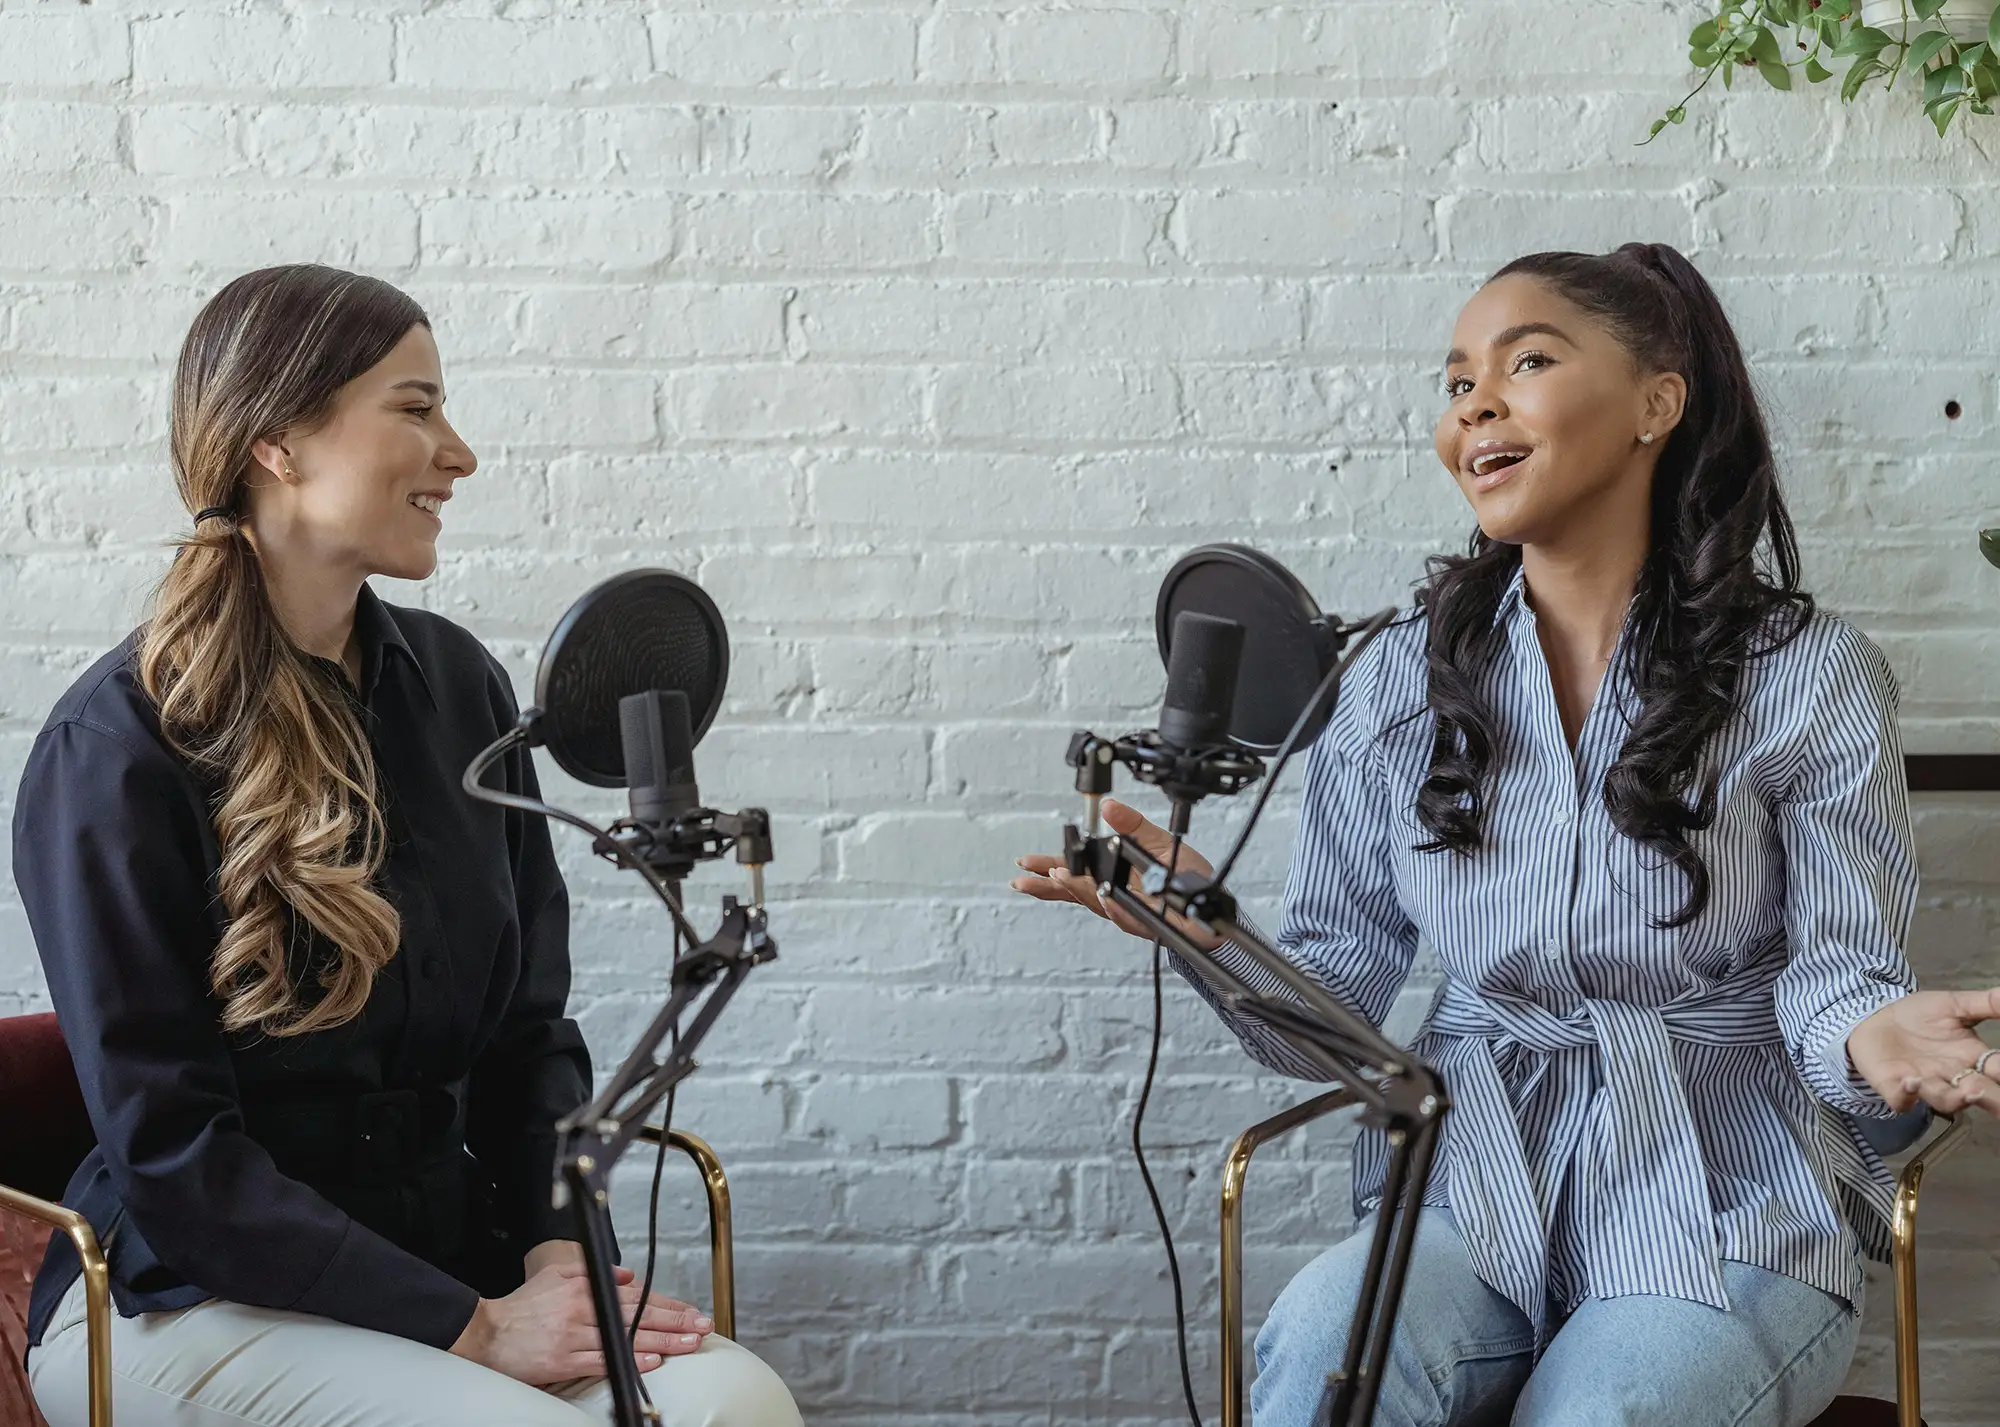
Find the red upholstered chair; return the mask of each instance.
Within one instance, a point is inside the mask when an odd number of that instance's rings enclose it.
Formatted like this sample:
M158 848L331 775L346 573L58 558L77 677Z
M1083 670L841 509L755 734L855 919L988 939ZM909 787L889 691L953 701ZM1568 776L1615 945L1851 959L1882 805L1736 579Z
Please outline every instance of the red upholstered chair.
M0 1018L0 1167L0 1427L43 1427L31 1400L23 1362L28 1289L52 1231L69 1234L85 1267L88 1314L90 1427L109 1427L111 1420L109 1339L110 1309L107 1267L89 1222L57 1203L70 1176L95 1142L69 1055L53 1014Z
M1892 1228L1898 1401L1840 1396L1811 1427L1924 1427L1920 1413L1916 1271L1916 1217L1918 1197L1925 1174L1961 1145L1970 1126L1965 1115L1950 1122L1904 1165L1899 1178ZM1223 1427L1244 1427L1244 1361L1242 1237L1243 1195L1251 1158L1261 1144L1355 1102L1343 1088L1307 1100L1247 1129L1234 1141L1226 1161L1221 1190L1221 1374ZM1922 1136L1928 1115L1899 1117L1902 1123L1862 1122L1864 1132L1884 1154L1901 1152Z
M90 1427L111 1427L110 1306L107 1265L87 1220L58 1204L69 1178L95 1142L71 1060L53 1014L0 1018L0 1191L0 1427L46 1427L33 1405L22 1360L29 1289L52 1231L70 1234L84 1263L88 1310ZM701 1177L708 1208L711 1254L712 1315L720 1333L735 1337L732 1202L723 1166L708 1144L693 1134L674 1129L667 1134L668 1144L688 1157ZM646 1125L640 1139L657 1146L660 1129Z

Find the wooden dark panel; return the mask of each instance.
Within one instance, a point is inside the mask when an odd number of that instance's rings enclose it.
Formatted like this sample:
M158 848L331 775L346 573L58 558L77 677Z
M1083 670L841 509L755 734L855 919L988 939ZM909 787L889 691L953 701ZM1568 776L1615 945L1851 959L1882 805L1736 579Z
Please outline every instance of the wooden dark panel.
M2000 754L1908 754L1905 758L1908 787L1915 792L2000 791Z

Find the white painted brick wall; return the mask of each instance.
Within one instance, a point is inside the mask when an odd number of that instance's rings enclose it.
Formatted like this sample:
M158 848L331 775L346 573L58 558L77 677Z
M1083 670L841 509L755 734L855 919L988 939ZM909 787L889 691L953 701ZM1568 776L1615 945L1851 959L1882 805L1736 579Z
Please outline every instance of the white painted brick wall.
M460 424L485 461L454 510L440 577L408 592L478 630L524 678L554 617L595 578L640 563L697 574L731 613L737 651L729 710L701 753L707 791L777 813L780 960L745 991L681 1105L726 1156L737 1192L744 1335L781 1367L820 1424L1171 1423L1177 1398L1163 1262L1122 1140L1143 1061L1149 1002L1140 947L1002 892L1015 852L1055 841L1069 728L1145 723L1160 686L1146 622L1156 577L1188 545L1226 536L1278 552L1336 609L1385 603L1467 519L1428 453L1434 364L1458 304L1490 267L1524 250L1659 238L1688 246L1725 293L1770 398L1815 587L1882 641L1903 679L1913 747L1990 750L2000 738L1999 577L1972 554L1970 528L2000 512L1992 461L2000 204L1983 120L1939 143L1905 98L1715 94L1653 146L1632 143L1678 93L1690 7L1637 0L1339 0L1268 7L1255 0L758 0L0 1L0 811L43 712L71 676L132 623L177 511L162 452L167 367L203 297L249 265L306 258L364 267L405 285L434 311ZM1226 1136L1302 1089L1256 1073L1191 994L1174 990L1153 1136L1191 1280L1202 1384L1212 1383L1216 1172ZM1990 1187L2000 1156L1993 1133L1938 1180L1925 1260L1932 1422L1971 1427L2000 1388L2000 1243ZM1913 954L1939 984L1998 977L2000 804L1970 796L1921 803L1926 892ZM562 835L577 900L577 1009L604 1059L628 1044L659 996L660 917ZM1326 1128L1267 1153L1252 1183L1252 1308L1346 1226L1342 1136ZM0 1010L45 1004L24 919L0 893ZM703 1291L691 1181L676 1173L668 1213L672 1286ZM1282 796L1245 882L1270 907L1295 803ZM1857 1380L1886 1382L1883 1293ZM636 1162L620 1183L627 1234L644 1200ZM1215 808L1200 824L1218 842L1242 810ZM559 794L597 812L614 805L552 777Z

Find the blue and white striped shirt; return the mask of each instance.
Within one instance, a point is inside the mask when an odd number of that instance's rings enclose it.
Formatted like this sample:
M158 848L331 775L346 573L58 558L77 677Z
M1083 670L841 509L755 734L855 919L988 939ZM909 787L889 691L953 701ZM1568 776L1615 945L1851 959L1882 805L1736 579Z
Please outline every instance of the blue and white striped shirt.
M1424 716L1426 621L1417 615L1390 628L1354 662L1333 720L1312 751L1278 945L1289 959L1380 1026L1410 968L1420 935L1436 948L1446 978L1411 1048L1440 1068L1453 1103L1426 1203L1449 1205L1481 1277L1542 1325L1585 1298L1654 1293L1728 1307L1719 1261L1757 1264L1856 1303L1862 1274L1855 1247L1886 1257L1891 1188L1884 1166L1844 1114L1885 1117L1889 1109L1850 1069L1844 1041L1856 1022L1915 988L1902 948L1918 886L1891 674L1879 649L1843 621L1817 614L1795 640L1751 660L1742 682L1743 711L1708 751L1721 776L1715 822L1693 838L1713 878L1710 902L1698 920L1674 930L1654 926L1684 901L1686 877L1613 827L1600 790L1638 708L1619 651L1572 754L1519 572L1496 613L1507 634L1483 688L1497 726L1482 847L1472 856L1414 851L1428 837L1413 808L1428 767L1432 720ZM1224 1015L1250 1052L1274 1070L1312 1074L1260 1021ZM1387 1149L1379 1131L1364 1130L1356 1151L1356 1212L1378 1202ZM1229 966L1261 991L1277 989L1226 947Z

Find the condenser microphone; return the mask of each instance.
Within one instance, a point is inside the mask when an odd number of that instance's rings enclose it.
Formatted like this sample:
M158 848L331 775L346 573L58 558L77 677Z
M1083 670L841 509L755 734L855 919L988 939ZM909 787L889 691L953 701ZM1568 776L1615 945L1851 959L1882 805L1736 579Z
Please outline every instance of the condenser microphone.
M631 818L648 829L659 829L701 805L694 765L694 738L688 696L682 691L653 689L622 697L618 702L624 767Z
M1227 742L1245 639L1244 625L1230 619L1190 610L1179 613L1173 624L1166 684L1158 726L1161 745L1179 751L1191 751Z

